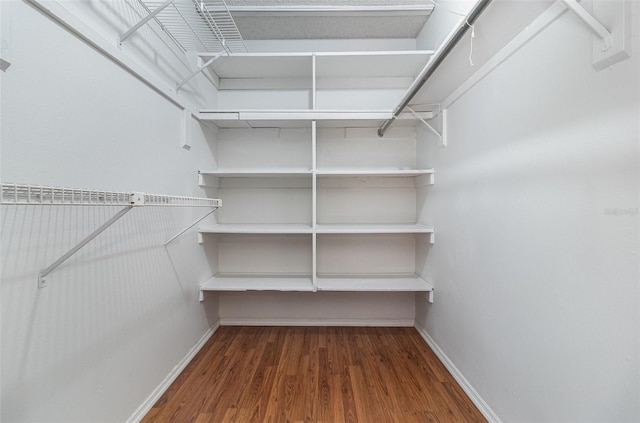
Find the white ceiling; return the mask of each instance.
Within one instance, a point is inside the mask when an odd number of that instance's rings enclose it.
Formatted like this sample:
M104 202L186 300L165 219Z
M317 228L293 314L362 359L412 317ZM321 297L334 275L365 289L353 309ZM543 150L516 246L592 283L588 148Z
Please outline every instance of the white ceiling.
M227 4L242 36L246 40L285 39L336 39L415 38L423 27L433 7L430 1L376 0L227 0Z

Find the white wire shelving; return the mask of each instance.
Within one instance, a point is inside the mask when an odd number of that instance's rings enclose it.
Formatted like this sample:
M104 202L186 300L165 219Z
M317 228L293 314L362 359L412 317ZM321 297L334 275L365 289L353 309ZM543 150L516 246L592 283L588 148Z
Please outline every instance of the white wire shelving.
M177 45L185 52L190 51L220 52L224 51L228 54L241 53L247 53L246 45L224 0L169 0L165 1L149 0L137 0L149 14L126 32L121 35L120 42L122 42L148 21L154 19Z
M75 188L67 188L36 185L2 183L0 193L0 205L31 206L119 206L123 208L106 222L86 237L49 266L39 271L38 278L38 288L46 287L46 276L135 207L203 207L212 208L207 213L164 243L165 248L174 240L221 207L221 200L219 199L152 194L137 192L121 192Z
M221 202L219 199L140 193L108 191L23 184L3 184L0 194L0 204L5 205L48 205L52 206L59 205L96 206L154 206L177 207L219 207Z

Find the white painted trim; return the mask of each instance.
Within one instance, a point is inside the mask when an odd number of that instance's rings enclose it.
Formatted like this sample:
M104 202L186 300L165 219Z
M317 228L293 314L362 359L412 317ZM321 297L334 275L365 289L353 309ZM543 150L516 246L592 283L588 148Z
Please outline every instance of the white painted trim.
M546 10L521 32L508 43L463 83L441 103L441 109L447 109L482 80L524 46L559 18L569 9L562 0L558 0Z
M430 336L424 327L422 327L417 321L413 323L415 328L443 364L483 415L490 423L502 423L502 421L485 400L480 395L471 384L464 376L451 360Z
M236 318L220 318L220 324L223 326L347 326L370 327L410 327L414 326L414 321L410 319L368 319L364 318L360 319L356 318L351 319L347 318L343 319L336 318L300 319L290 318L292 319L262 319L258 318L254 319Z
M134 412L126 421L126 423L136 423L140 422L153 406L177 378L186 367L221 325L219 320L213 324L197 342L185 356L171 371L151 394Z

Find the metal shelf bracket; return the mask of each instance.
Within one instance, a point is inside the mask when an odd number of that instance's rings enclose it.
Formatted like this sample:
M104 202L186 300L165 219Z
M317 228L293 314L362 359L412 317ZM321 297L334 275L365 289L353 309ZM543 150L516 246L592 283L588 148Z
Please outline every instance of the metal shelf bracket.
M46 287L46 276L56 269L77 252L121 218L134 207L139 206L144 206L145 202L145 197L144 193L131 193L129 196L129 204L122 209L101 226L86 237L49 266L41 270L38 275L38 288L42 288Z
M184 229L164 243L164 247L166 247L172 242L187 231L197 224L216 211L219 207L219 206L213 209L201 217ZM199 238L198 243L202 243Z
M42 288L46 287L46 276L57 268L92 240L112 225L121 218L135 206L131 205L125 207L101 226L77 244L53 263L39 272L38 277L38 288Z
M217 199L151 194L139 192L121 192L103 191L73 188L64 188L23 184L8 184L2 183L0 187L0 205L27 206L124 206L121 210L50 265L38 272L38 289L47 286L46 277L81 249L121 218L133 208L146 206L159 207L214 207L211 211L168 241L165 246L187 230L212 213L221 206L221 200Z
M434 291L432 288L432 290L428 292L428 302L431 304L435 303L434 302Z
M575 0L563 0L567 7L577 15L596 35L602 39L603 43L603 47L602 51L607 51L613 46L613 37L610 31L608 30L584 8Z
M426 120L419 115L414 109L409 106L404 107L431 132L437 136L442 146L445 147L447 146L447 109L443 109L438 112L434 117L441 116L441 125L442 129L441 132L436 129Z
M118 40L118 46L122 46L122 43L140 28L152 19L154 18L167 7L172 4L176 0L167 0L148 15L121 35Z
M216 60L227 53L224 49L208 60L201 66L184 79L176 84L176 93L188 82L192 79L199 74Z

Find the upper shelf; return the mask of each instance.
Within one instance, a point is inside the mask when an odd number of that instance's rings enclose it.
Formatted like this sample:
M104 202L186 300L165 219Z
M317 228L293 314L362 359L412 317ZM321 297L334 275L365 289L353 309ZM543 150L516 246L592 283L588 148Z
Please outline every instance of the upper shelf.
M434 228L420 224L318 224L316 230L317 234L397 234L401 233L414 234L423 233L430 234L434 234Z
M350 77L361 78L390 77L416 77L434 52L430 50L414 50L412 51L378 51L356 52L252 53L238 53L231 56L223 56L214 61L209 67L219 78L226 79L296 78L305 77L311 78L313 74L313 59L315 55L315 72L316 78ZM205 60L214 54L202 53L199 56Z
M332 127L339 128L346 127L369 128L377 128L385 121L393 116L393 112L389 110L342 110L280 109L275 110L265 109L261 110L235 109L200 109L196 115L199 120L212 122L221 128L257 128L310 127L310 121L316 121L319 127ZM413 116L401 115L396 119L396 126L414 126L418 123ZM421 119L429 119L433 117L433 112L420 112Z
M199 171L200 175L219 177L238 177L242 178L271 177L312 177L312 170L304 168L262 168L256 169L244 168L242 169L225 169L205 171ZM201 186L207 184L201 183Z
M400 177L416 177L418 176L434 174L434 169L318 169L316 173L319 177Z

